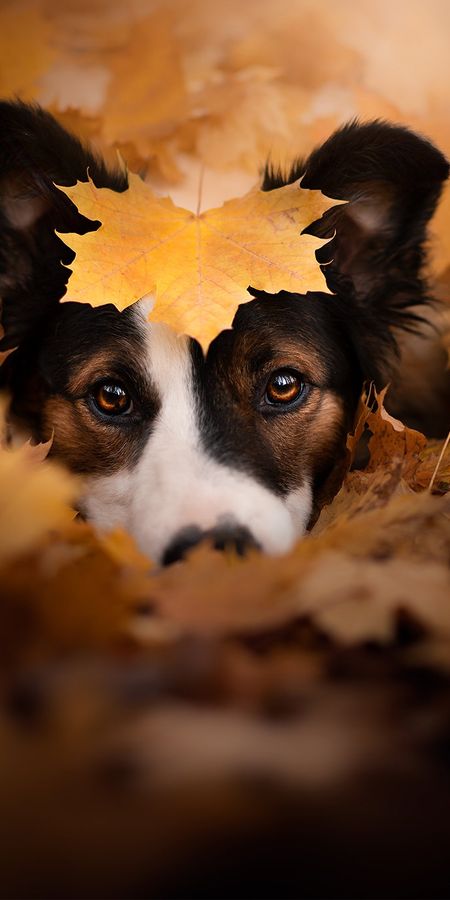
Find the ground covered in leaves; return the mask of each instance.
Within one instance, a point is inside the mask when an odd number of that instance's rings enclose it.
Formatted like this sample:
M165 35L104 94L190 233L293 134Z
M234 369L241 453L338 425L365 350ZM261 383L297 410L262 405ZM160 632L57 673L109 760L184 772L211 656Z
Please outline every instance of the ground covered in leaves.
M253 555L243 561L202 546L189 560L164 571L154 569L123 532L100 534L73 517L79 482L46 459L47 447L0 448L0 634L2 706L0 716L1 895L5 896L265 896L444 897L449 887L450 717L450 447L404 427L385 412L382 397L362 401L354 435L349 437L349 464L361 435L370 436L366 466L349 472L333 502L324 509L311 534L280 560ZM382 115L423 130L449 152L447 47L443 38L447 4L405 4L295 3L228 3L219 17L215 4L138 2L127 10L101 2L57 5L44 2L0 6L0 93L39 98L77 132L94 140L104 152L119 150L134 169L144 170L151 187L196 210L201 169L205 208L248 190L266 153L303 154L351 114ZM448 196L438 214L433 252L435 278L446 283Z
M42 449L27 445L0 453L2 601L0 607L2 683L0 806L2 810L2 893L6 896L442 896L448 882L450 698L450 448L402 427L373 399L373 409L362 403L356 436L348 440L350 453L362 428L370 428L370 459L365 469L349 472L335 500L324 510L312 532L287 557L239 559L202 547L187 561L163 571L153 570L124 533L97 535L89 525L73 520L67 503L76 495L77 483L42 456Z

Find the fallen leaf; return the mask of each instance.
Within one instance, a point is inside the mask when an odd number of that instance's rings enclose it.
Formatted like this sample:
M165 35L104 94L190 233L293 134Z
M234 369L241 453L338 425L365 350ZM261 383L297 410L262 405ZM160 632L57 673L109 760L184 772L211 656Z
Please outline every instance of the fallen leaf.
M352 465L357 457L361 440L367 427L370 434L368 445L369 460L363 470L348 472L340 489L330 503L324 507L313 529L313 534L318 534L334 523L338 525L362 511L367 511L384 506L392 496L423 487L424 466L418 481L416 474L428 441L421 433L407 427L399 420L390 415L383 405L388 387L379 392L371 385L369 395L364 388L355 417L355 426L353 432L347 436L348 466Z
M426 446L426 437L419 432L406 426L399 420L391 416L384 407L384 401L388 388L386 387L380 392L374 391L376 410L370 409L366 421L368 427L372 433L369 443L370 460L366 470L373 471L382 467L389 467L396 464L399 459L402 463L402 477L407 481L412 480L418 464L419 454Z
M53 29L51 25L38 7L27 7L26 12L26 19L24 23L24 10L11 5L1 5L0 10L0 96L5 97L15 96L30 101L35 98L40 78L51 64L55 56L55 50L52 43Z
M434 561L446 564L450 555L450 497L435 497L426 492L420 493L406 492L400 481L397 485L395 493L387 492L381 471L373 476L369 486L363 481L362 492L358 494L351 480L360 473L351 473L343 487L343 497L348 499L347 505L338 499L335 507L331 504L331 513L324 510L304 548L303 543L298 545L297 553L321 556L329 548L365 559L373 558L381 563L390 558L401 557L405 562L411 560Z
M406 568L402 559L389 560L381 566L377 562L350 559L343 555L331 552L322 556L321 564L309 573L301 585L300 597L313 621L334 639L345 644L360 644L365 641L392 642L395 638L397 614L406 610L417 619L417 623L440 637L450 638L450 577L447 566L430 562L410 562Z
M34 531L28 534L22 527L20 532L29 539L8 558L2 554L2 602L0 606L0 650L4 666L30 663L77 652L135 645L136 641L132 633L132 623L147 601L151 586L148 573L149 561L141 559L130 539L113 538L102 540L87 523L69 522L54 515L57 493L47 479L47 486L53 491L52 512L52 534L48 533L49 517L43 506L39 518L32 499L28 510L33 517ZM151 646L151 637L146 635L147 646ZM22 555L17 558L18 549Z
M393 496L382 505L361 506L336 519L330 526L301 540L290 553L276 560L255 554L244 560L230 559L206 546L195 549L186 563L155 573L151 589L152 600L160 617L190 632L216 635L253 634L284 627L301 617L314 617L336 605L335 618L339 620L339 604L368 601L365 638L371 638L371 625L376 619L392 636L396 611L402 606L408 609L408 598L411 593L411 609L421 610L421 617L438 631L439 620L444 628L450 626L450 614L448 605L450 536L450 497L442 498L425 493ZM427 572L433 576L430 583L438 585L435 608L432 603L427 614ZM408 571L412 566L417 575L413 592L414 577L403 585L399 573ZM351 618L343 610L342 618L351 636ZM386 586L392 581L385 603ZM380 636L377 629L372 635L374 639ZM349 574L341 578L341 571Z
M120 528L103 533L98 536L102 548L111 558L115 562L121 566L128 569L148 573L151 567L151 561L138 550L134 541L128 533Z
M12 450L0 445L0 558L2 562L19 556L27 552L51 532L70 524L74 514L71 505L75 500L79 489L78 480L56 464L43 461L48 451L48 445L36 445L25 444Z
M420 488L429 488L438 493L445 493L450 491L450 444L447 437L446 441L432 440L428 442L426 446L420 453L417 467L414 477L414 485Z
M149 187L135 175L130 175L130 188L122 193L96 188L91 180L63 189L85 217L102 222L99 230L83 235L60 235L76 253L65 301L87 302L94 306L112 302L121 310L155 290L157 298L150 317L197 338L205 346L223 329L230 327L238 305L246 300L245 292L249 284L254 288L276 293L281 290L302 292L318 290L328 291L324 277L315 257L315 251L326 242L300 232L336 203L317 191L302 191L297 183L269 192L253 190L243 197L225 203L222 207L197 214L174 206L170 198L156 198Z

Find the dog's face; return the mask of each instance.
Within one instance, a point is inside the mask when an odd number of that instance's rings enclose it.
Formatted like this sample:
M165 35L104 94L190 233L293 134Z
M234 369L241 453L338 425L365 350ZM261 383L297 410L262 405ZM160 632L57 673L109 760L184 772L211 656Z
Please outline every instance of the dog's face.
M69 304L62 306L42 341L38 359L39 383L33 370L34 400L43 439L54 432L53 453L87 478L82 512L104 527L121 522L155 559L172 557L201 532L212 532L216 541L235 539L242 544L252 542L270 552L283 552L306 529L319 495L341 459L356 395L352 367L326 313L327 298L300 297L295 302L289 297L254 299L240 309L235 328L218 335L205 358L198 343L148 319L145 302L124 312ZM14 409L20 413L18 398Z
M84 155L71 163L70 142L66 147L66 172L54 170L62 132L36 133L36 141L47 140L44 162L36 148L39 190L17 190L18 173L3 175L4 252L0 286L3 291L6 338L20 348L9 358L6 369L12 396L12 418L43 440L54 432L52 453L85 478L81 512L101 526L123 525L134 535L142 549L158 561L173 561L206 534L220 547L232 542L240 550L252 544L272 553L284 552L304 532L322 505L337 489L345 456L345 440L364 378L379 376L392 331L408 310L424 300L418 274L424 227L446 173L446 162L430 145L400 129L366 125L366 142L380 141L377 129L386 129L415 149L414 167L426 153L437 171L423 197L406 244L398 240L409 195L399 189L391 168L376 180L372 171L354 187L354 171L348 171L349 130L339 175L339 134L330 152L326 145L306 164L305 181L336 196L354 197L353 205L340 207L315 229L318 234L338 234L330 247L335 261L328 273L335 295L257 295L239 308L232 327L215 338L205 358L198 343L148 319L145 300L121 314L111 306L98 309L76 304L57 304L62 292L60 259L71 261L52 229L57 225L73 230L76 214L51 184L85 177L87 165L97 183L123 189L95 160ZM16 256L16 280L10 260L11 247ZM32 112L16 106L16 119ZM12 130L10 104L3 114ZM356 156L362 138L356 127ZM265 188L276 186L267 173ZM87 229L78 216L78 231ZM299 163L292 178L305 169Z

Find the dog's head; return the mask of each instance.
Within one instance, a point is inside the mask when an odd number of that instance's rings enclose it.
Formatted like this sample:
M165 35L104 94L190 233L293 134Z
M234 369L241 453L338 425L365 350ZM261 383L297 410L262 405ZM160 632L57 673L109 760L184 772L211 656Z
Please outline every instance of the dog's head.
M345 454L345 441L364 380L386 381L397 330L414 326L416 308L427 301L421 273L425 228L448 172L447 161L431 144L402 128L379 123L347 125L303 163L297 162L288 176L267 169L262 185L267 191L303 175L303 185L350 202L332 210L310 229L317 235L334 238L319 252L333 294L271 295L258 292L238 309L232 328L217 335L205 358L198 343L148 319L144 300L120 314L112 305L96 309L84 305L58 302L64 292L67 268L73 256L54 232L84 232L93 227L54 186L86 179L87 169L96 185L124 191L127 176L111 172L41 109L0 103L0 290L5 334L0 349L18 347L3 366L3 381L12 392L11 418L42 440L54 432L52 453L86 478L81 511L100 526L124 525L152 558L171 561L206 534L220 547L233 542L239 550L251 543L273 553L284 552L314 519L322 503L337 490Z

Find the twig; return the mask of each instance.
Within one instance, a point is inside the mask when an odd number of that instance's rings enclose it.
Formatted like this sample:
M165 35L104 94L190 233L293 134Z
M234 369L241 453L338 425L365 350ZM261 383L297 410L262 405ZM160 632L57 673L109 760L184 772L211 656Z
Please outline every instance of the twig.
M427 491L431 492L432 488L438 472L441 463L450 440L450 430L444 443L440 454L430 481Z

